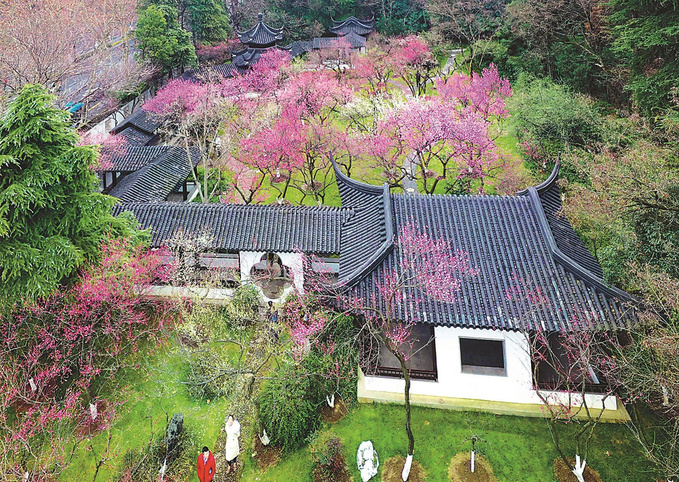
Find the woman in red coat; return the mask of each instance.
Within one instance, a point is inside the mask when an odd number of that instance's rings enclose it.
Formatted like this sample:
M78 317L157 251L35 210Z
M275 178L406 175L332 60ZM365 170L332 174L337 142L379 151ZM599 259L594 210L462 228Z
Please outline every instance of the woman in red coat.
M197 471L200 482L211 482L214 476L216 467L214 458L213 454L209 451L208 447L204 446L201 454L199 454L197 464Z

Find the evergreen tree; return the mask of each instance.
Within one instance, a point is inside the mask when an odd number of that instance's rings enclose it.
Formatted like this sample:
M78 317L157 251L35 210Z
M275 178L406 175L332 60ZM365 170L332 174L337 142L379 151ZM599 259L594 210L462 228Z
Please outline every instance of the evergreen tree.
M195 42L219 42L225 40L230 32L229 21L223 3L217 0L192 0L188 8L191 20L191 25Z
M610 21L613 27L613 49L625 59L630 72L630 79L627 87L633 94L635 100L645 115L656 115L668 107L672 99L671 88L676 87L679 76L679 64L677 60L679 56L679 0L610 0L609 5L612 11Z
M99 180L90 167L97 162L96 147L75 145L79 137L69 125L68 114L52 106L53 99L41 85L26 85L0 119L0 310L23 298L36 298L49 294L70 277L87 261L96 259L101 251L101 244L109 232L129 234L123 221L112 217L111 210L114 200L95 191Z
M167 5L150 5L139 15L136 32L139 47L143 58L163 68L170 76L174 68L182 71L185 66L195 65L196 61L195 50L189 33L181 28L177 20L177 12L175 8Z

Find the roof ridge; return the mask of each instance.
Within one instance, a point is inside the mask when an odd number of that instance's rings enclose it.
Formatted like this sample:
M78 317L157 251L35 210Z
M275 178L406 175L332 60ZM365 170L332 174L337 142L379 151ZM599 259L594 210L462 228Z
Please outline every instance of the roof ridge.
M607 286L603 279L593 273L588 269L561 251L557 244L554 236L550 227L536 187L529 187L526 192L538 220L538 224L547 244L548 250L553 258L566 269L570 271L595 288L610 296L621 298L625 301L633 301L636 299L632 295L614 286ZM550 179L550 187L554 179Z

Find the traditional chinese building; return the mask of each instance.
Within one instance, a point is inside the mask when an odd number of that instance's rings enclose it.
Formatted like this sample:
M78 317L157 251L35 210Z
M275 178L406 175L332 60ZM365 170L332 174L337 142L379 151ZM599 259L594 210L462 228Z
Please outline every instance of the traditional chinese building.
M105 169L100 174L102 192L118 198L123 202L137 202L148 203L162 201L187 201L197 194L197 186L190 174L200 160L200 151L192 146L187 153L186 149L173 146L139 146L129 145L122 148L120 153L114 153L107 157Z
M361 20L352 16L342 21L333 20L333 26L329 28L330 32L338 36L345 36L351 34L359 35L365 38L370 34L375 31L375 21L374 17L369 20Z
M264 49L275 46L277 42L282 40L283 27L277 28L270 27L263 22L263 14L260 13L256 24L248 30L243 32L237 32L240 42L250 48Z
M391 193L387 186L374 186L350 179L334 166L343 207L157 203L134 203L117 205L114 212L133 211L143 228L151 228L153 246L162 247L178 232L189 234L206 233L212 240L214 252L204 263L211 266L227 266L238 271L243 282L248 282L272 265L291 276L276 291L261 287L264 300L283 298L294 286L304 290L301 252L322 257L345 289L350 289L363 298L381 304L378 286L390 274L400 269L394 242L407 224L414 223L432 238L446 240L456 251L465 251L478 274L464 281L455 302L438 302L420 293L404 293L404 299L418 299L416 303L402 303L395 316L402 321L415 323L413 353L409 359L412 403L435 406L447 405L540 415L540 401L536 395L527 332L538 330L557 333L576 330L615 331L628 329L635 321L628 294L604 283L601 268L561 213L561 199L556 182L559 165L545 182L514 196L452 196ZM375 370L359 379L359 400L398 401L403 399L403 383L397 363L384 349ZM533 312L524 296L508 296L519 282L529 282L553 302ZM604 400L609 411L622 419L626 414L611 397ZM590 402L601 401L594 392Z

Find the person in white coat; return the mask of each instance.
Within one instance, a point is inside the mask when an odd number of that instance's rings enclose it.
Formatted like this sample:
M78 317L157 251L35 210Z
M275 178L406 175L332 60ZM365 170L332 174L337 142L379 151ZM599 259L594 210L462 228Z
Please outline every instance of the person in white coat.
M240 425L238 421L234 419L234 415L229 415L226 422L224 430L227 435L225 450L225 456L227 463L226 473L229 474L232 470L237 472L237 457L239 454L239 443L238 438L240 435Z

